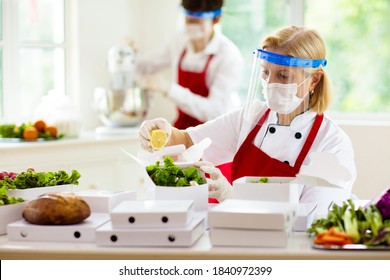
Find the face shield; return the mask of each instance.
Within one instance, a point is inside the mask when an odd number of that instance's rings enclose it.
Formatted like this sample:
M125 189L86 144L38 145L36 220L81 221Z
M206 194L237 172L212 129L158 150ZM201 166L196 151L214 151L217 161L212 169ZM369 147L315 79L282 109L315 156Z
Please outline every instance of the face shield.
M257 49L252 68L247 98L244 108L244 118L248 121L256 119L259 108L256 104L256 100L265 100L270 109L281 114L289 114L299 107L303 103L308 107L309 97L309 92L313 90L312 85L312 75L318 68L326 65L326 60L322 59L316 60L293 57L266 51L261 49Z
M214 19L222 13L222 10L220 9L212 11L197 12L193 12L182 9L182 11L185 16L185 29L187 37L191 41L204 40L206 44L207 40L208 41L213 30L213 23Z

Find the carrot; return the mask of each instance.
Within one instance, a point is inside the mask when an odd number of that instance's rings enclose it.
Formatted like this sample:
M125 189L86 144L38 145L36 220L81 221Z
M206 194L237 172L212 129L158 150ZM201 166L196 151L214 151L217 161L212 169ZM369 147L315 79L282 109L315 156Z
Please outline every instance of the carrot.
M335 236L336 236L343 238L350 238L350 237L347 233L338 231L334 231L333 234Z
M348 244L353 244L352 240L351 239L347 233L338 231L335 227L331 227L328 231L317 234L313 242L318 245L331 246L342 246Z

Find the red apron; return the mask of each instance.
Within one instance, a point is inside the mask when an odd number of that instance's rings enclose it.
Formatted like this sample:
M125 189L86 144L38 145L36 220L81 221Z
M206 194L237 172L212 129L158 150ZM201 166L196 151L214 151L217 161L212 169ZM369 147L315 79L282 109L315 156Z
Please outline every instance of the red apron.
M323 114L317 115L310 132L293 167L287 164L269 156L253 144L253 141L269 114L270 110L269 108L261 118L258 123L253 129L247 137L237 152L232 162L217 166L228 180L230 183L239 178L246 176L260 176L271 177L275 176L282 177L295 177L298 172L314 141L321 125L323 118ZM215 203L215 200L208 199L210 203Z
M186 71L181 68L181 64L184 57L186 53L186 49L184 49L179 60L178 67L178 84L188 89L192 92L198 95L205 97L209 96L209 90L206 84L206 73L210 62L214 55L210 55L208 59L202 72L196 72ZM183 110L178 109L178 116L174 123L174 127L181 129L185 129L191 126L195 126L204 123L190 116L182 111Z

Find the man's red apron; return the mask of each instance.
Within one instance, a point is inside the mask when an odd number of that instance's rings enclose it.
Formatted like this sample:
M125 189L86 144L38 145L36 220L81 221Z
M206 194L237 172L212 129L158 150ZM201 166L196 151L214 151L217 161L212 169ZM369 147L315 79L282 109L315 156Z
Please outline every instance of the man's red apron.
M253 141L269 114L270 110L269 108L261 118L258 123L253 129L247 137L237 152L233 160L233 162L224 164L218 167L230 183L239 178L246 176L260 176L271 177L275 176L280 177L295 177L299 171L303 162L309 151L315 139L323 120L323 114L317 115L310 132L298 156L294 166L290 166L289 164L278 160L269 156L253 144ZM213 200L209 199L210 204L216 202Z
M204 69L200 72L196 72L186 71L182 69L181 64L184 57L186 53L186 49L184 49L179 60L178 67L178 84L188 89L192 92L198 95L205 97L209 96L209 90L206 84L206 73L210 62L214 55L210 55L205 65ZM181 129L185 129L191 126L195 126L204 123L190 116L182 111L183 110L178 109L178 117L174 123L174 127Z

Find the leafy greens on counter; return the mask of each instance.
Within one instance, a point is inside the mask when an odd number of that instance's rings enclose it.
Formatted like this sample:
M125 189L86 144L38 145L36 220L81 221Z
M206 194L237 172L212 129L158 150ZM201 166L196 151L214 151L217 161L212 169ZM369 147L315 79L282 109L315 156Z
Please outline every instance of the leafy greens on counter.
M327 218L318 219L314 221L308 231L309 234L319 234L327 231L334 226L338 231L347 233L350 237L354 244L362 244L370 246L385 245L390 247L390 219L383 219L381 213L374 204L370 204L364 207L360 207L356 208L352 200L348 200L347 202L343 202L342 205L333 204L332 208L328 213Z

